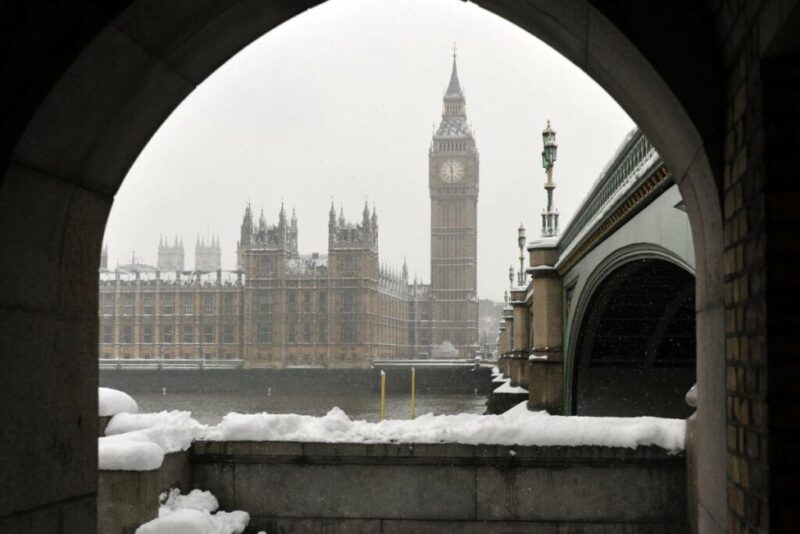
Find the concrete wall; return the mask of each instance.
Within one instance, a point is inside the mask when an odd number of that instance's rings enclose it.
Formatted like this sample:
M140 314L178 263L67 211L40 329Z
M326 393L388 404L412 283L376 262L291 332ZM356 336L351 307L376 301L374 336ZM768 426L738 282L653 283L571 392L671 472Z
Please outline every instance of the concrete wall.
M194 485L214 492L224 510L241 509L251 513L251 528L283 533L352 532L524 532L531 533L582 532L681 532L686 529L685 471L683 455L669 455L657 448L617 449L598 447L517 447L440 444L332 444L285 442L201 442L193 444L192 473Z
M148 471L110 471L102 470L98 472L98 492L97 529L100 534L133 534L138 526L158 517L159 495L172 488L179 488L183 494L193 489L188 451L165 454L163 463L159 469Z
M159 469L150 471L99 471L98 478L97 531L102 534L133 534L138 526L157 517L159 504Z
M270 389L273 394L295 393L299 391L309 392L314 394L339 393L366 395L380 390L378 369L334 369L314 368L252 369L221 369L193 370L168 369L156 370L101 370L99 380L101 386L114 388L134 394L138 392L161 392L163 387L169 392L265 392ZM416 367L417 393L473 393L476 389L481 395L489 392L490 368L456 367ZM410 392L410 368L386 368L387 378L387 390L391 392Z

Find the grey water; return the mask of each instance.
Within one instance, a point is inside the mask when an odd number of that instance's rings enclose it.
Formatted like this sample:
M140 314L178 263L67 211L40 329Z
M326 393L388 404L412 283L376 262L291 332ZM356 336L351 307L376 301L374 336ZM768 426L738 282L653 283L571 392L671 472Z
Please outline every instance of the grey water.
M190 411L195 419L204 424L217 424L228 412L249 413L294 413L317 416L325 415L334 406L345 411L352 420L378 421L380 417L380 395L367 393L363 395L341 394L312 395L306 394L269 394L264 392L174 393L167 391L160 393L132 393L139 406L139 413L173 410ZM470 394L423 394L416 397L416 416L431 412L436 415L461 413L482 414L486 408L486 396ZM411 400L409 395L389 394L386 403L386 416L390 419L411 419Z

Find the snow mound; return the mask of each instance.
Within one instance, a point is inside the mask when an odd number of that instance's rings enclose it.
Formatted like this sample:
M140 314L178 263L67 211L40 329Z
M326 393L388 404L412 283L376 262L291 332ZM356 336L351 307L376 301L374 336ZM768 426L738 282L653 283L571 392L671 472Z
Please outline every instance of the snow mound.
M98 387L98 414L100 417L111 416L121 413L126 412L134 413L138 412L138 406L135 400L127 394L121 391L109 388Z
M519 394L527 394L528 390L520 386L511 386L510 379L505 379L501 385L495 389L494 388L494 393Z
M188 509L183 510L179 510L165 516L161 516L142 525L136 529L135 534L216 534L214 527L208 515L200 511Z
M207 511L212 513L218 510L219 506L218 501L214 495L209 491L204 491L197 489L192 490L188 495L181 495L180 489L173 489L168 493L162 493L160 501L164 502L161 508L165 508L173 511L181 509L189 509L201 511Z
M527 409L525 401L501 415L458 414L454 415L425 414L413 420L385 420L374 424L362 420L352 421L340 408L334 408L323 417L317 417L293 414L227 414L219 425L209 428L203 439L213 441L287 441L341 443L448 443L532 446L599 446L632 448L654 445L670 451L678 451L684 448L685 420L650 417L617 418L612 417L551 416L546 412L532 412Z
M159 445L165 453L187 450L193 441L202 435L207 427L201 424L191 417L191 412L185 411L163 411L158 413L137 414L129 413L122 413L115 416L111 419L105 431L106 436L121 435L129 432L138 431L142 432L152 441Z
M197 489L193 490L187 495L181 495L179 489L173 489L168 493L161 494L161 500L165 502L159 507L159 517L142 525L136 530L136 534L241 534L250 522L250 515L246 512L240 511L228 512L220 511L216 512L219 506L216 497L210 492Z
M158 469L163 462L164 452L159 445L151 441L146 434L139 432L133 432L118 436L98 438L98 469L104 470L147 471Z

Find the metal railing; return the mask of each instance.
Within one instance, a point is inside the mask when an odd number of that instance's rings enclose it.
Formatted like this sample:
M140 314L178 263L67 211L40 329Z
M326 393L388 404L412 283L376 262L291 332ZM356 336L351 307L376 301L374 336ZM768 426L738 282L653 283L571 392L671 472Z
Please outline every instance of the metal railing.
M191 369L195 370L208 369L236 369L244 367L244 360L240 359L137 359L130 358L114 359L100 358L98 367L102 370L147 370L170 369Z
M565 230L559 242L559 249L564 251L578 235L597 215L605 209L608 203L618 198L620 191L632 185L643 165L647 164L657 154L653 146L640 130L636 130L618 152L615 159L588 194Z

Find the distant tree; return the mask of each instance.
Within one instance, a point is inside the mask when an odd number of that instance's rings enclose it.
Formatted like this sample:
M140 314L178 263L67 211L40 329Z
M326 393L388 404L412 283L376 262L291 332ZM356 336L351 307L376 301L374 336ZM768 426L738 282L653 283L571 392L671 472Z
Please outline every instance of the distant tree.
M445 340L441 344L433 345L431 352L431 358L436 359L450 359L458 357L458 351L450 341Z

